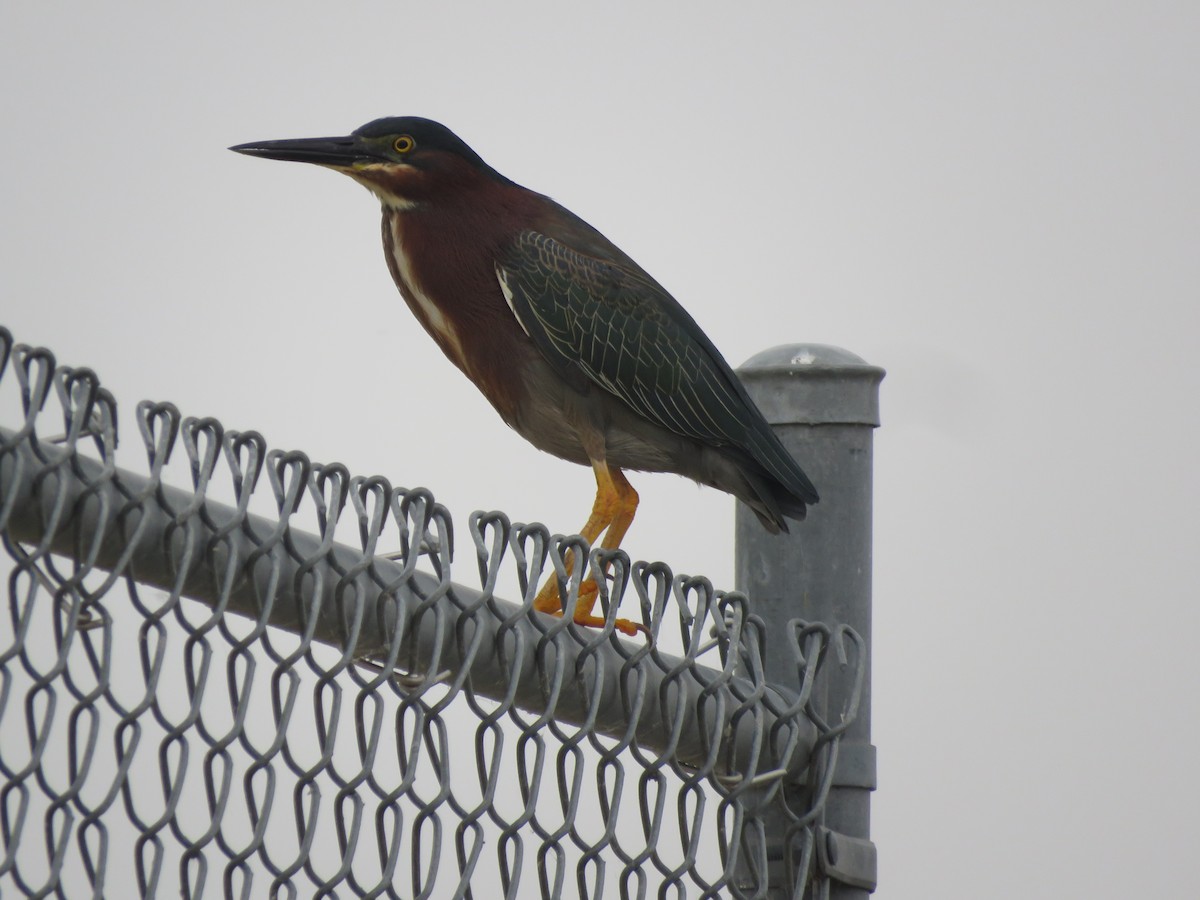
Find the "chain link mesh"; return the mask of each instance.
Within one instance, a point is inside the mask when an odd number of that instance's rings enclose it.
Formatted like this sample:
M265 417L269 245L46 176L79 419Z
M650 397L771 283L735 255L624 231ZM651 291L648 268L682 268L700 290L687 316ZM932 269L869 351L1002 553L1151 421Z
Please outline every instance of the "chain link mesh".
M819 897L829 886L814 873L814 849L841 733L855 713L863 647L853 630L792 621L795 683L771 686L763 678L763 626L743 597L655 564L637 563L493 512L472 514L458 550L451 517L426 490L394 488L383 478L352 477L343 466L312 464L303 453L269 450L258 433L225 431L214 419L183 418L171 404L142 402L136 410L145 473L117 467L117 404L90 370L59 367L50 351L18 345L0 328L0 404L16 428L0 430L0 568L6 577L7 615L0 619L0 894L32 896L425 897ZM597 575L607 628L590 630L531 610L544 570L558 577L570 608L588 570ZM617 607L647 625L652 640L624 640L612 628ZM827 712L819 701L833 681L849 702Z

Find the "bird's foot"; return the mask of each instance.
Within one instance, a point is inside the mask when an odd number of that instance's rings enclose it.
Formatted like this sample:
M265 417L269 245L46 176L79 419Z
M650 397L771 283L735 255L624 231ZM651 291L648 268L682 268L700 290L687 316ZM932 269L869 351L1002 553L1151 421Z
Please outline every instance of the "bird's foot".
M607 623L604 617L592 614L599 593L597 584L591 577L580 585L574 618L575 623L586 627L603 628ZM535 598L533 606L537 611L560 617L564 614L558 591L556 579L550 578ZM631 637L640 631L650 638L650 631L646 626L623 618L617 618L614 622L614 628Z
M621 617L614 620L614 627L619 631L628 636L633 636L640 632L646 635L648 639L652 638L651 631L644 625ZM605 618L589 614L583 615L577 613L574 619L575 623L586 627L603 628L607 623ZM561 610L558 615L562 615Z

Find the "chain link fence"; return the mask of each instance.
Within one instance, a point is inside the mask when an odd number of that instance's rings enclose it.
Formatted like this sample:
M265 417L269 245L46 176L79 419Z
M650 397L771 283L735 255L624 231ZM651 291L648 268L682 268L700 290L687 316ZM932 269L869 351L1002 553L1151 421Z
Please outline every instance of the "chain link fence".
M137 406L138 434L118 446L116 402L90 370L58 366L50 351L19 345L0 331L0 532L7 604L0 620L0 895L43 897L711 897L825 896L830 886L817 865L824 804L835 770L839 737L855 716L866 651L854 630L794 620L788 626L790 684L766 683L764 625L746 598L657 564L636 563L493 512L471 514L461 531L430 494L267 447L258 433L225 431L215 419L184 418L169 402ZM571 608L587 571L597 574L607 628L590 630L531 610L540 583L552 573ZM617 607L649 629L650 638L625 639L612 628ZM824 710L823 696L850 697Z

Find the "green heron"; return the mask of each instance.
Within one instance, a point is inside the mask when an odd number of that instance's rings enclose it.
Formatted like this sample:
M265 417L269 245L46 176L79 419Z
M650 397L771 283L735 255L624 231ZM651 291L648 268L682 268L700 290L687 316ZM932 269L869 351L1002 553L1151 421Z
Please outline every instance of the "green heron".
M810 480L778 440L718 350L679 303L643 269L601 233L561 205L502 176L445 125L418 116L375 119L346 137L261 141L230 148L252 156L317 164L343 173L368 188L382 203L382 236L387 264L403 299L443 352L482 392L507 424L540 450L593 469L598 493L581 535L591 545L617 550L634 517L639 498L622 470L676 473L731 494L750 507L771 534L787 530L785 518L800 520L818 496ZM590 578L581 588L574 621L600 627L605 620L592 614L597 590ZM537 610L561 615L563 601L552 577L534 599ZM630 635L640 626L620 618L616 627Z

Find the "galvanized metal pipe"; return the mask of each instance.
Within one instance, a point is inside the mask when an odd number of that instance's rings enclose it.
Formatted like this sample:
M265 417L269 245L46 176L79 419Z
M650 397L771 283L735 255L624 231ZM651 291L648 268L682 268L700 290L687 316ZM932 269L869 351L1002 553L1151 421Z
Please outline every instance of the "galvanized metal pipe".
M754 612L767 622L766 677L772 683L789 683L796 675L787 653L789 620L848 624L865 640L864 677L857 716L840 739L832 787L825 807L823 829L817 832L817 874L829 878L830 897L846 900L865 898L875 887L875 847L870 841L870 793L876 788L875 749L871 742L871 707L870 682L873 429L879 425L878 386L885 372L849 352L835 347L802 344L777 347L757 354L738 370L749 393L817 487L821 499L803 523L793 523L790 534L768 535L749 509L739 504L736 521L736 586L754 599ZM845 682L834 678L824 685L823 708L837 712L849 701ZM783 836L779 833L773 856L783 856ZM781 816L776 820L780 831L787 825Z
M528 648L544 638L517 604L489 597L487 614L461 622L461 610L472 608L483 595L468 586L453 583L438 601L440 613L411 618L413 611L445 586L420 570L403 579L403 563L380 557L365 559L361 549L337 544L327 551L318 536L289 531L287 554L276 545L270 555L249 566L228 594L225 611L258 620L263 597L273 597L268 624L299 634L311 623L315 640L343 649L347 635L357 632L355 659L384 663L400 614L409 624L400 661L406 671L454 680L467 665L475 694L501 701L514 676L500 646L517 632ZM178 527L170 510L189 510L197 501L197 495L121 469L105 477L102 463L41 441L35 454L27 438L13 443L14 433L0 428L0 446L11 445L0 458L0 513L7 513L7 532L17 541L38 544L47 539L47 523L54 520L54 508L67 512L49 536L51 551L73 558L103 533L91 564L106 571L123 565L139 582L213 606L226 560L214 557L211 548L247 561L259 546L251 536L276 533L280 523L203 498L203 515L188 514L186 527ZM712 733L722 734L730 769L761 773L763 741L769 741L779 719L765 707L756 727L754 715L730 716L756 688L743 678L714 688L718 672L660 653L652 663L642 662L637 740L644 749L668 751L668 723L682 722L673 756L683 765L704 766ZM566 673L603 670L593 730L620 739L627 735L630 716L622 700L621 679L629 676L625 656L608 643L593 648L560 636L556 651ZM523 654L514 705L539 715L547 711L546 688L533 653ZM557 692L551 715L559 722L581 724L588 719L593 691L566 689ZM793 772L804 769L817 731L804 717L791 717L783 731L800 731L789 766ZM466 661L459 652L459 627L484 630L476 652ZM793 703L787 692L768 687L765 695L779 710ZM121 520L113 518L131 496L150 498ZM724 701L724 722L717 728L711 718L717 696ZM380 584L398 583L394 602L384 602ZM319 603L304 594L320 584ZM306 609L319 609L316 622L307 622ZM701 722L701 705L708 709L709 721ZM130 559L123 561L136 531ZM371 613L361 615L364 598ZM511 621L502 639L501 623ZM189 561L181 575L180 560Z

